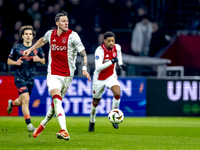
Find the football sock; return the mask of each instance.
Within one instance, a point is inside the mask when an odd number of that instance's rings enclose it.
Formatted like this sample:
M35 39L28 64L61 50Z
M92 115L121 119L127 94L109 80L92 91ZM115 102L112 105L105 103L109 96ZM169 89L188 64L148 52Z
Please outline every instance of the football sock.
M120 96L114 96L112 102L112 109L117 109L119 107L120 101L121 100Z
M25 121L27 125L31 123L31 120L29 119L25 119Z
M91 123L95 123L96 111L96 107L98 106L94 106L93 101L91 104L91 110L90 117L90 121Z
M31 123L30 116L30 114L26 114L25 116L24 114L24 118L27 125Z
M62 106L62 100L61 96L57 95L54 95L53 98L54 107L55 113L57 117L59 124L62 130L63 129L67 131L66 124L66 120L64 110Z
M51 120L55 113L54 108L54 106L53 101L52 103L48 110L44 120L42 120L41 124L45 127L50 120Z

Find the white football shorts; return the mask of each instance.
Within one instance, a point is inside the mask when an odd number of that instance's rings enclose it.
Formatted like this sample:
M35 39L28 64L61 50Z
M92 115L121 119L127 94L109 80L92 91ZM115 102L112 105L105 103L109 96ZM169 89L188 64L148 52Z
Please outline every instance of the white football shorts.
M49 92L49 94L51 90L55 89L59 89L61 93L61 95L62 99L65 95L69 86L70 86L71 81L72 83L73 76L69 76L69 78L67 75L67 77L55 75L47 75L47 85Z
M120 85L116 75L113 75L108 78L104 80L99 80L95 78L93 78L93 83L92 87L93 91L93 98L98 98L98 99L102 97L102 94L106 86L108 89L112 89L110 88L115 85L121 86Z

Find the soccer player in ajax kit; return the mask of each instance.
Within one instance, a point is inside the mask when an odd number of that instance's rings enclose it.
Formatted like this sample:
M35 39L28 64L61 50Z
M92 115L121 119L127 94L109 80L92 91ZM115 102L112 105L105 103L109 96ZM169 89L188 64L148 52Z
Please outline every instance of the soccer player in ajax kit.
M68 88L73 78L76 67L75 66L77 54L78 52L82 58L82 65L83 75L87 77L91 81L90 75L87 71L87 57L86 53L85 48L82 43L80 38L77 33L69 29L68 30L69 21L67 15L68 14L64 12L56 14L55 21L57 29L53 30L50 30L45 33L44 37L40 38L32 47L24 52L24 56L28 55L31 51L42 46L48 42L50 43L49 48L47 78L47 83L48 89L53 100L53 101L47 112L46 117L41 122L39 126L33 133L33 137L36 137L41 134L41 133L47 124L52 118L56 114L61 130L56 134L57 138L62 139L69 140L70 138L66 125L66 121L65 114L64 110L62 106L62 100L65 95Z
M30 97L32 89L34 85L34 81L35 69L36 63L39 62L43 64L45 64L45 56L43 51L41 48L35 49L26 57L23 56L23 52L32 46L32 41L34 37L35 33L32 26L22 26L19 32L20 36L23 40L23 43L18 44L13 47L8 57L7 64L10 65L14 65L15 74L14 77L15 84L17 88L19 95L19 96L16 100L12 101L13 100L8 100L8 104L7 113L11 114L13 107L16 107L21 106L25 121L27 125L28 131L34 131L35 127L32 125L30 117L29 104Z
M123 64L122 60L121 47L119 44L115 44L115 34L109 31L104 34L104 44L100 46L98 46L95 52L95 70L93 76L93 84L92 88L93 92L93 101L91 104L91 109L89 125L89 132L94 132L95 119L96 115L96 109L102 97L102 93L103 93L105 87L110 88L114 95L112 102L112 109L115 109L119 107L120 101L120 86L119 82L117 78L116 69L116 63L118 63L123 70L126 70L126 68ZM118 124L113 124L114 129L118 129Z

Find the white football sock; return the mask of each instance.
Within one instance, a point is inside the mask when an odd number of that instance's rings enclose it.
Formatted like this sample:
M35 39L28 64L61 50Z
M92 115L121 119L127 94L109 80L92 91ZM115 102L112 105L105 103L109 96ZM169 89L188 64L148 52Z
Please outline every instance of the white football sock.
M59 124L62 130L63 129L67 131L66 124L66 120L64 110L62 106L62 101L57 98L54 98L53 101L54 103L54 107L55 113L57 117Z
M114 96L112 102L112 109L117 109L119 106L121 98L117 99L116 100Z
M47 112L46 116L44 120L42 120L41 124L45 127L50 120L51 120L55 113L54 108L51 106L50 106Z
M95 123L96 111L96 107L92 104L94 103L91 103L91 107L90 120L91 123Z

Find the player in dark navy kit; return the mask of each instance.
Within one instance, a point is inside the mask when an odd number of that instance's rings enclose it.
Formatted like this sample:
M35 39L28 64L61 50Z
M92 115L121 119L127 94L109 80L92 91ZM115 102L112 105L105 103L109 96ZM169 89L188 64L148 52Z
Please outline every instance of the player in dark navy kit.
M34 85L34 81L35 69L36 63L39 62L43 64L45 64L45 56L43 50L40 48L34 50L26 57L23 56L23 52L32 46L32 41L35 35L35 32L32 26L24 26L20 28L19 34L23 41L23 43L15 45L12 49L8 57L7 64L10 65L14 65L15 75L14 74L15 84L16 85L19 95L19 96L16 100L12 101L13 100L8 100L8 104L7 113L11 114L13 107L17 106L21 106L25 121L26 121L27 127L29 132L34 131L35 127L32 125L30 117L29 104L30 97L32 89Z

